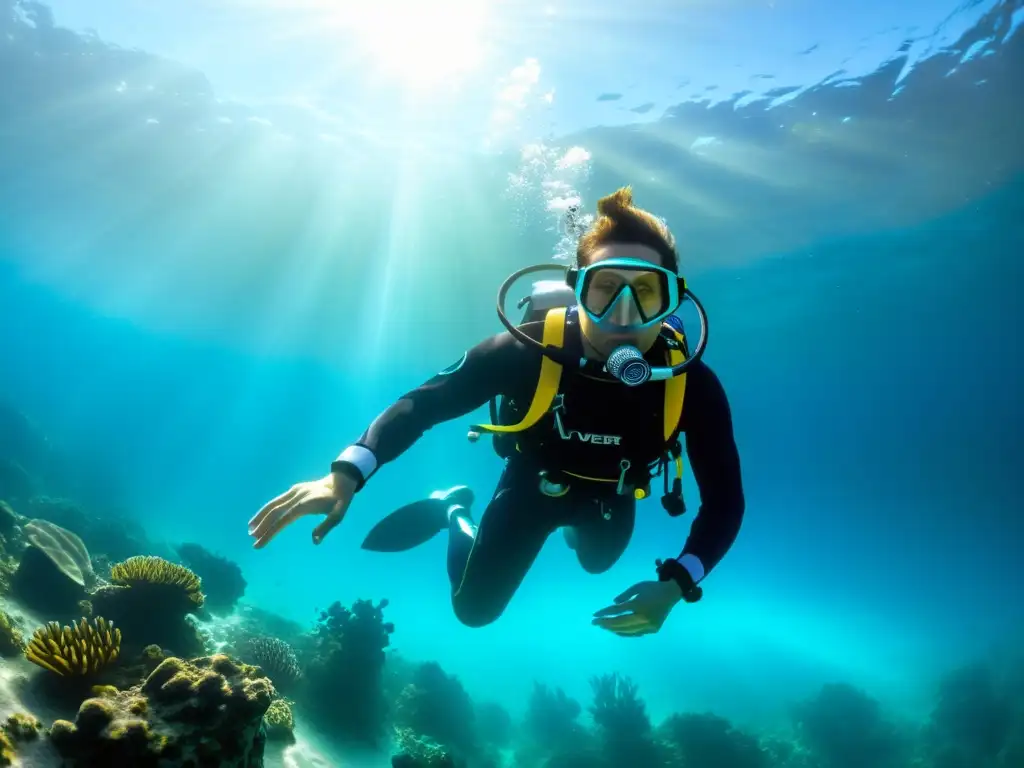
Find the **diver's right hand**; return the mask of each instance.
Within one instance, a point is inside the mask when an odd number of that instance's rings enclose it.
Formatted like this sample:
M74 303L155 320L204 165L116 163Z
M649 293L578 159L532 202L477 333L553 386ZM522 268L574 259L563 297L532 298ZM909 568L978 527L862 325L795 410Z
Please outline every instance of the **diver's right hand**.
M254 548L259 549L264 547L288 525L303 516L325 514L327 518L313 530L313 542L318 545L330 531L341 522L356 492L357 484L355 480L341 473L333 473L321 479L297 484L265 505L249 522L249 534L255 538Z

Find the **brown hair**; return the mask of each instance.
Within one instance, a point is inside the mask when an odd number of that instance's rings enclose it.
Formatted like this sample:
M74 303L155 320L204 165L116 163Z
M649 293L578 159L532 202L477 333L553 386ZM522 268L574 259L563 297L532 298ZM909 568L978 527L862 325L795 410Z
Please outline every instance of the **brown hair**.
M598 200L598 215L592 225L581 237L577 245L576 261L579 267L586 266L595 250L611 243L644 245L658 252L662 259L662 266L678 272L678 257L674 238L666 225L650 212L634 206L631 187L625 186Z

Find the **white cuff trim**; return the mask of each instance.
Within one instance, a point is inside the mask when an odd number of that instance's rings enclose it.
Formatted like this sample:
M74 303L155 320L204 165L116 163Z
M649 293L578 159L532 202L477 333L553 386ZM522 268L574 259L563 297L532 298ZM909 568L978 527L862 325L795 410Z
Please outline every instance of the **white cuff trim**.
M686 569L695 583L699 582L704 578L705 570L703 565L699 558L692 554L684 554L678 558L678 562Z
M337 457L337 461L345 462L355 467L360 473L364 482L374 472L377 467L377 460L372 451L365 447L360 445L353 445L348 447Z

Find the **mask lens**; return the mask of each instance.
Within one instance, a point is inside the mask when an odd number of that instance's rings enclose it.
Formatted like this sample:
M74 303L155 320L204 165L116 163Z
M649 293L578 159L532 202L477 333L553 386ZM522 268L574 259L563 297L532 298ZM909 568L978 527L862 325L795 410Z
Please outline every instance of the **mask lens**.
M596 319L607 319L617 325L633 325L649 323L659 318L669 311L671 302L668 274L664 270L632 267L594 265L585 272L580 298L583 308Z

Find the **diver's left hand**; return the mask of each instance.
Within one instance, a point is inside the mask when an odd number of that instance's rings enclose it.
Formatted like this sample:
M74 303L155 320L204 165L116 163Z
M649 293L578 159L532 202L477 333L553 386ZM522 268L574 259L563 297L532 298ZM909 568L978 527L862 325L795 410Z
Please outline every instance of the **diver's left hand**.
M638 636L658 632L672 609L683 597L680 586L671 580L666 581L644 581L636 584L615 598L614 604L595 612L592 624L604 628L621 636Z

